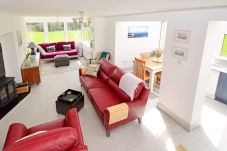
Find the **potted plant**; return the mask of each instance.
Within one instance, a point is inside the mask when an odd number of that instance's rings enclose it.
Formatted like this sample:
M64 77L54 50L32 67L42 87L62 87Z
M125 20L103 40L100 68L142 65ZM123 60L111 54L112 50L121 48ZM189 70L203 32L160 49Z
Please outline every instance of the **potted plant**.
M155 61L157 62L161 62L163 60L161 60L163 52L161 49L157 49L155 50L154 51Z
M27 51L25 58L24 64L27 66L31 65L30 64L30 54L32 53L28 52Z

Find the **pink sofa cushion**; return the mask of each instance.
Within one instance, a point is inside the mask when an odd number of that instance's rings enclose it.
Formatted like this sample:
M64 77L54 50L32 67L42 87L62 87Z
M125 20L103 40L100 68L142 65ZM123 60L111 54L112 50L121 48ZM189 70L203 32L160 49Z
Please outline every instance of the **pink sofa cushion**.
M68 42L58 42L56 46L56 49L59 50L64 50L63 48L63 44L64 45L70 44L71 45L71 49L75 49L75 42L74 41L70 41Z
M67 51L62 50L54 52L50 52L43 54L41 54L41 59L55 58L54 57L54 56L64 54L66 54L70 56L73 56L78 54L78 50L74 49L73 50Z
M99 111L101 111L102 114L104 111L107 107L122 103L122 101L120 97L118 97L118 96L113 90L108 87L101 87L103 88L98 88L90 89L89 92L90 95L95 102L95 104L97 107Z
M54 45L57 51L57 46L56 48L57 44L58 43L42 43L44 44L39 44L47 53L47 47L52 46Z
M103 71L109 76L112 74L116 67L115 65L114 65L106 59L104 58L99 62L100 66L100 69Z

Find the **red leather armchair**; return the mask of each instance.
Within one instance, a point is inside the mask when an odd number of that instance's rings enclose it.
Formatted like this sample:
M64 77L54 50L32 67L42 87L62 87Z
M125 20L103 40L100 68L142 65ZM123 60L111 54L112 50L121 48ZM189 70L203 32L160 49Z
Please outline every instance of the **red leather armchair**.
M65 118L66 119L61 119L50 122L33 127L32 127L28 129L24 124L20 123L15 123L10 126L8 132L5 143L3 149L3 151L30 151L28 150L37 151L86 151L88 150L86 145L84 145L82 134L79 121L78 114L76 110L77 109L71 109L66 113ZM40 131L46 131L46 132L32 136L23 140L17 141L18 140L26 136L34 133Z

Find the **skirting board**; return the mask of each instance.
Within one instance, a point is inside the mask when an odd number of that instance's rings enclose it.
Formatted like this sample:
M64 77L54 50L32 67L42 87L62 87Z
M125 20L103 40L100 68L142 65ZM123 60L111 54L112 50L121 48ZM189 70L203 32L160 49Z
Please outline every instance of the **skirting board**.
M191 131L200 126L201 122L200 120L195 122L192 124L191 124L187 122L183 119L170 110L164 105L162 103L158 102L157 107L159 109L165 113L171 118L174 120L185 129L190 132Z

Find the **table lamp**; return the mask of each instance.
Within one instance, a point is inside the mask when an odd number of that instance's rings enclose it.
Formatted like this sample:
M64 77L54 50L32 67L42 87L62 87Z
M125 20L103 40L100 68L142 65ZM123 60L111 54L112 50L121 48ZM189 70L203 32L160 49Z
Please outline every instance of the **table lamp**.
M31 48L32 52L31 50L31 55L36 55L34 48L36 48L36 46L34 42L30 42L28 46L28 48Z

